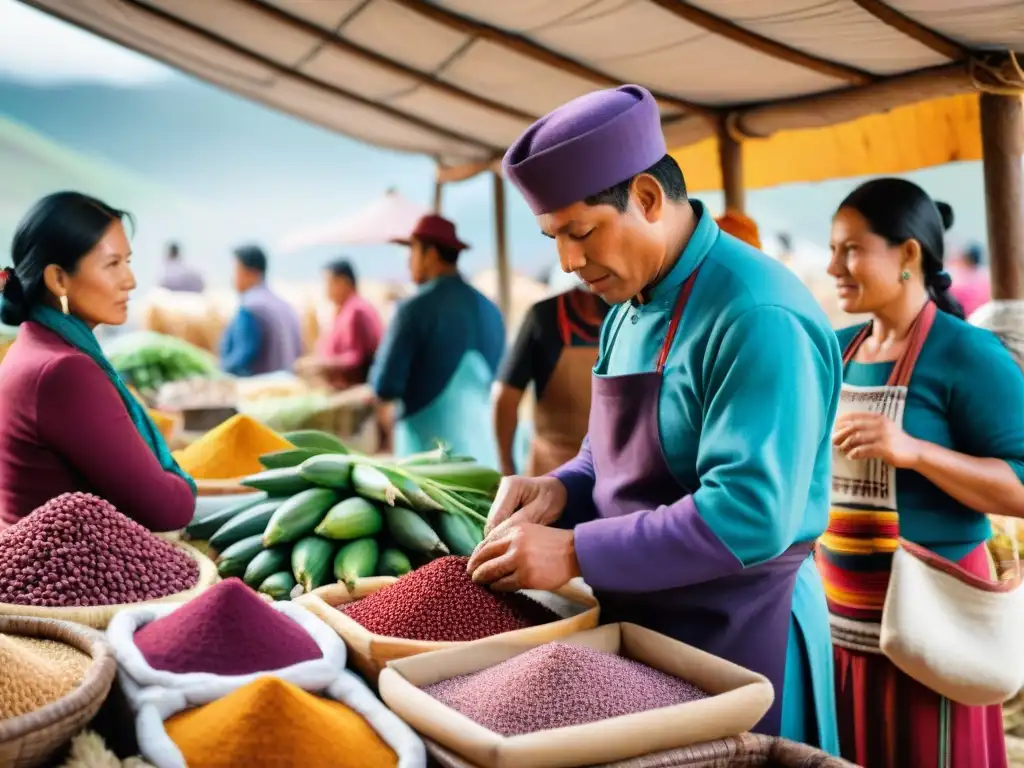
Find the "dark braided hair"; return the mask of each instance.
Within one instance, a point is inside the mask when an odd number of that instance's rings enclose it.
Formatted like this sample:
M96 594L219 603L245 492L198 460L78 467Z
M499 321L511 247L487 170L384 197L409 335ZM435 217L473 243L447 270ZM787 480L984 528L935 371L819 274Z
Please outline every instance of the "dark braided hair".
M863 216L872 232L886 240L892 246L898 246L910 240L916 240L920 246L925 287L938 308L959 318L964 319L964 311L950 293L951 278L944 268L945 232L953 225L954 215L950 205L934 200L919 186L907 180L891 177L869 180L849 194L839 207L855 210Z

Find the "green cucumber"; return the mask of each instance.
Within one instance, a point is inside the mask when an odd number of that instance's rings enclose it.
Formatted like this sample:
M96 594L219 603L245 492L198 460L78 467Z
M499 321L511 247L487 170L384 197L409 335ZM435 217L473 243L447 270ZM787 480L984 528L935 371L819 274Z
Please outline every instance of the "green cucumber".
M298 493L311 487L311 483L304 479L299 473L298 467L286 467L277 469L269 469L247 477L241 480L241 485L264 491L270 496L281 497Z
M258 589L267 578L277 572L288 569L290 565L290 548L286 546L280 546L269 549L265 549L258 553L248 564L244 572L243 581L253 589Z
M449 550L436 533L424 519L410 510L400 507L386 507L384 512L388 530L398 545L407 550L424 554L434 558L450 554Z
M263 533L273 514L285 499L271 499L244 511L235 516L222 526L209 540L210 546L216 551L222 551L232 544L244 538Z
M339 454L321 454L305 460L299 468L300 475L308 482L318 486L343 490L351 488L353 462L350 456Z
M340 439L333 435L319 430L297 430L281 435L297 448L304 448L313 450L323 453L337 453L344 454L351 453L349 449Z
M407 471L416 478L428 479L447 487L458 487L468 489L474 489L490 494L495 494L502 478L501 473L488 467L476 463L462 462L447 462L435 464L427 464L409 467Z
M282 543L292 542L314 531L330 509L338 500L337 494L330 489L314 488L299 492L286 501L275 511L268 524L263 535L264 544L268 547Z
M461 556L468 556L472 554L476 547L482 540L482 532L474 526L464 517L460 515L447 513L442 513L437 516L436 531L452 553Z
M263 550L262 535L257 534L240 540L225 549L220 555L217 560L218 573L222 578L241 577L244 573L249 563Z
M209 539L220 527L237 515L249 509L266 500L266 494L245 500L195 519L185 528L184 533L186 539L199 540Z
M282 570L266 578L259 587L258 591L271 597L275 600L286 600L290 598L292 592L296 586L296 582L290 570Z
M320 454L317 450L302 448L292 448L265 454L259 457L259 463L267 469L278 469L294 467L301 465L306 460Z
M360 497L353 497L342 501L333 506L315 529L315 533L326 538L336 540L350 540L375 535L383 529L383 516L374 504Z
M291 552L291 564L293 576L306 593L310 592L322 586L331 580L331 569L337 544L331 541L314 535L303 538L296 542Z
M376 571L377 575L400 577L413 570L413 567L407 555L398 549L392 548L386 548L380 553Z
M377 565L379 553L379 547L377 541L372 538L363 538L344 544L335 556L333 563L333 573L335 578L351 589L359 579L366 578L374 575Z

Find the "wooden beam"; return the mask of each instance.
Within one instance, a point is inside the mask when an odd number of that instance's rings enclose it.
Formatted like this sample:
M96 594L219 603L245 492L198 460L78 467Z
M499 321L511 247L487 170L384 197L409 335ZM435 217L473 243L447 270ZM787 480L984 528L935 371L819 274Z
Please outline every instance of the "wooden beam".
M487 40L560 71L594 83L602 87L617 87L623 84L622 80L555 52L524 37L450 11L425 0L390 0L429 19L468 36ZM668 106L712 118L716 113L715 109L707 105L698 104L663 92L651 91L656 100Z
M650 0L654 4L697 27L763 54L812 71L819 74L841 80L854 85L865 85L878 79L873 75L863 70L810 54L754 32L726 19L711 13L682 0Z
M1024 299L1024 199L1024 183L1021 164L1024 151L1024 108L1020 96L1004 96L983 93L980 98L980 115L983 156L983 165L992 296L993 300L1009 300Z
M448 139L493 152L499 149L476 138L444 127L334 85L309 76L276 62L237 43L189 22L141 0L119 0L122 4L141 13L147 14L225 49L239 56L244 57L285 77L297 80L314 88L320 89L383 113L391 117Z
M742 143L732 136L723 120L719 129L717 142L726 210L733 210L740 213L745 213L745 190L743 174L743 150Z
M962 45L910 18L881 0L853 0L859 7L880 21L935 52L953 61L966 60L970 55L970 51Z
M479 107L530 123L536 120L538 116L465 90L441 80L430 74L419 70L346 40L335 33L261 0L238 0L257 12L272 18L278 23L309 35L328 47L344 52L391 73L412 79L417 83Z
M507 323L510 319L511 305L511 277L508 263L505 196L504 181L500 174L492 173L494 211L495 223L495 246L497 277L498 305Z

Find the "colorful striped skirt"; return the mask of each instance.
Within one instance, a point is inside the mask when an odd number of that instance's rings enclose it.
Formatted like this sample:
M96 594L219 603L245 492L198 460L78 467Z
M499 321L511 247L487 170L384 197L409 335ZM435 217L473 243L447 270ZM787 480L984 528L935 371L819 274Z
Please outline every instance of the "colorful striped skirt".
M833 622L837 709L842 757L866 768L1007 768L1001 706L969 707L949 701L905 675L877 650L878 629L896 536L892 536L896 513L859 510L833 509L828 532L819 541L816 558L825 586ZM990 577L990 566L985 545L980 545L958 563L969 572Z

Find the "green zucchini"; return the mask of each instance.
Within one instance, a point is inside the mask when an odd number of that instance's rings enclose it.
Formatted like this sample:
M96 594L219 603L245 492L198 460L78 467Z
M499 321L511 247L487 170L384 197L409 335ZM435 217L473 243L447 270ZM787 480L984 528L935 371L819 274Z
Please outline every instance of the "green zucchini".
M306 593L310 592L322 586L330 581L332 563L337 545L333 542L315 535L303 538L296 542L291 552L291 563L293 576Z
M378 563L379 549L377 541L372 538L362 538L346 543L335 555L333 563L333 573L335 578L351 589L359 579L366 578L374 575Z
M249 563L244 571L243 581L253 589L258 589L263 582L271 575L280 571L288 569L290 565L290 548L286 546L280 546L260 551Z
M343 490L351 488L353 462L351 457L346 455L328 453L315 456L304 461L299 468L300 475L308 482L318 486Z
M262 535L257 534L240 540L229 546L220 555L217 560L218 573L222 578L241 577L244 573L249 563L263 550Z
M324 453L337 453L344 454L351 453L349 449L340 439L333 435L319 430L297 430L281 435L297 448L305 448Z
M441 513L436 516L437 521L436 530L442 540L452 553L461 556L468 556L472 554L476 547L482 540L482 532L474 526L464 517L460 515L447 513Z
M417 478L424 478L435 482L443 486L448 486L479 490L491 494L496 492L502 478L501 473L488 467L476 463L462 462L447 462L436 464L427 464L409 467L408 472Z
M377 468L367 464L355 464L352 468L351 477L352 489L359 495L369 500L391 505L398 503L409 505L409 501L384 473Z
M266 578L259 587L258 591L271 597L275 600L285 600L289 599L296 585L294 577L290 570L282 570Z
M244 538L263 533L273 514L285 499L271 499L244 511L235 516L222 526L209 540L210 546L216 551L222 551L232 544Z
M360 497L353 497L341 501L332 507L317 527L315 533L326 538L336 540L350 540L375 535L383 529L383 516L374 504Z
M314 531L330 509L338 500L337 494L330 489L312 488L296 494L286 501L275 511L266 527L263 537L264 542L267 547L282 543L292 542Z
M259 463L267 469L277 469L295 467L300 465L309 458L319 455L318 451L312 449L302 448L292 448L265 454L259 457Z
M389 576L400 577L413 570L413 567L407 555L400 550L395 548L385 548L380 554L377 565L376 574L382 576Z
M400 507L387 507L384 511L386 523L389 532L398 545L407 550L424 554L430 557L438 557L450 554L449 550L436 533L424 519L410 510Z
M289 496L310 488L311 484L300 475L298 467L285 467L276 469L269 469L247 477L241 480L241 485L264 491L270 496L279 497Z
M220 527L237 515L268 499L265 493L260 495L240 502L205 515L201 518L194 519L184 530L185 539L202 540L209 539Z

